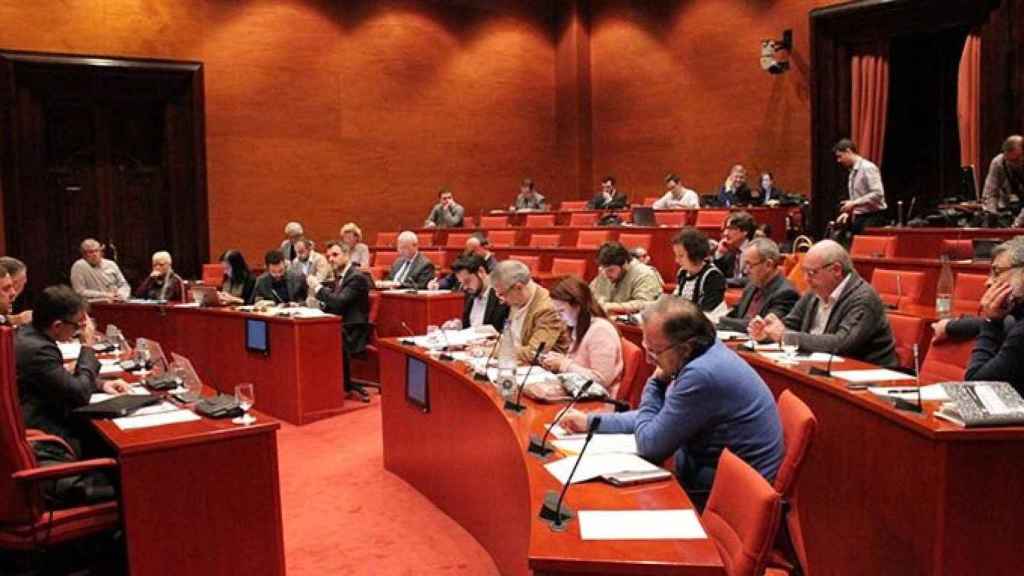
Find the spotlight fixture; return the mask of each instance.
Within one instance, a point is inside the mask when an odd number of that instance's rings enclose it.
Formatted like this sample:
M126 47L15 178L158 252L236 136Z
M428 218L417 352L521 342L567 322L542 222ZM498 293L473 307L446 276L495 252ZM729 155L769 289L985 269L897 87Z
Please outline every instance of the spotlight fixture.
M783 32L783 38L780 40L761 40L761 54L760 61L762 69L773 75L781 74L789 69L789 53L792 47L792 30L788 29Z

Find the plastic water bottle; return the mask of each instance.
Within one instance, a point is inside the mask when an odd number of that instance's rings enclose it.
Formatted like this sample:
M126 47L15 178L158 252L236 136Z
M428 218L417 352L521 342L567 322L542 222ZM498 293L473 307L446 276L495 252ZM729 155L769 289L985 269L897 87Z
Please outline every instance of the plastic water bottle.
M952 314L952 299L954 288L954 278L950 262L948 255L944 254L940 256L941 264L941 269L936 288L936 312L940 318L949 318Z
M499 346L498 357L498 376L495 385L499 387L505 394L505 389L514 389L515 385L516 353L516 347L510 326L512 322L506 322Z

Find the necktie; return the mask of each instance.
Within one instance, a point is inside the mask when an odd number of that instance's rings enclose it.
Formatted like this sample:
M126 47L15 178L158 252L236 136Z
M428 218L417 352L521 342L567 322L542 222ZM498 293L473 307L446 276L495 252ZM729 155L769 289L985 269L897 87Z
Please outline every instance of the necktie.
M411 264L411 260L406 260L393 280L398 283L402 283L403 282Z
M757 288L755 291L750 303L744 316L745 319L749 319L759 314L763 305L763 289Z

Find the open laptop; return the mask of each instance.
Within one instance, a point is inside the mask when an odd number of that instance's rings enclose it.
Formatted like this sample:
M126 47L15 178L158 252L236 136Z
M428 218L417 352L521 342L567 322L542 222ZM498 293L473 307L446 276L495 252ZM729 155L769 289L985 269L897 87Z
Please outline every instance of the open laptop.
M199 304L200 307L211 307L220 306L220 302L217 288L212 286L198 285L194 285L190 287L190 291L193 301Z
M654 207L644 206L637 206L632 209L632 224L635 226L643 226L652 227L657 226L654 214L655 214Z

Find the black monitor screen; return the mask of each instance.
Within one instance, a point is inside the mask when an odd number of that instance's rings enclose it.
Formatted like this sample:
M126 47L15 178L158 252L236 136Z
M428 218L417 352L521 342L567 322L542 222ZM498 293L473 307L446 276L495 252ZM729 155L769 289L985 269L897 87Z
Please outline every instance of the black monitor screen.
M257 319L246 319L246 346L247 350L264 354L269 354L269 329L266 321Z
M427 364L413 357L407 357L407 364L406 397L410 403L419 407L425 412L429 412L429 392L427 376Z

